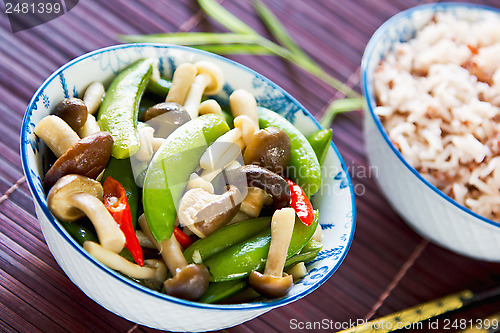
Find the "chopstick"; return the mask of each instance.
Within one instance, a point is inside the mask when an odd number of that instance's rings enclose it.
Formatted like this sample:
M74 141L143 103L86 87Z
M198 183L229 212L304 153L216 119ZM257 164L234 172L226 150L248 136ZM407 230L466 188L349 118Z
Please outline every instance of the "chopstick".
M425 325L422 322L437 316L466 307L472 304L492 299L500 295L500 287L496 287L478 292L474 292L470 290L466 290L421 304L371 321L366 322L356 326L339 332L340 333L352 333L375 332L379 333L390 332L401 329L423 329Z

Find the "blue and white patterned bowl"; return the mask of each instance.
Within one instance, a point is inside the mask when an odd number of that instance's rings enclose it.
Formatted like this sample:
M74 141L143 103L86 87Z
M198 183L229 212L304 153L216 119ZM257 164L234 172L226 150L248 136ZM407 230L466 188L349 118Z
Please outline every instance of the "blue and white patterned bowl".
M72 281L91 298L107 309L136 323L159 329L178 331L209 331L237 325L270 310L290 303L301 298L318 288L337 270L347 253L353 238L355 226L355 204L352 185L345 165L338 151L332 143L325 162L323 191L313 198L313 205L320 210L320 221L324 236L324 247L314 262L309 265L309 274L293 287L289 295L281 299L243 304L227 305L211 305L181 300L147 289L125 278L104 266L89 255L69 235L48 210L41 180L43 173L42 162L43 158L39 140L33 133L34 126L45 116L49 114L56 103L66 97L81 96L85 88L93 81L108 83L118 72L129 64L141 58L156 57L160 59L160 70L164 76L169 77L179 63L211 60L221 67L227 83L217 98L221 104L228 104L228 96L235 89L244 88L255 95L259 105L267 107L283 115L307 135L318 129L319 125L309 113L293 98L270 80L243 66L219 56L185 47L148 44L134 44L113 46L86 54L64 65L50 76L40 87L29 104L23 123L21 137L21 150L23 167L34 201L39 222L50 250L58 263Z
M483 217L460 205L422 177L414 168L407 163L399 151L392 143L374 110L376 103L373 83L374 73L380 62L392 49L396 42L408 40L431 19L436 12L449 12L462 19L475 21L492 16L500 20L500 10L472 4L446 3L436 3L415 7L400 13L386 21L374 34L367 45L363 58L361 70L362 87L367 104L365 115L365 139L368 156L371 164L377 167L378 173L377 181L384 194L393 207L411 227L424 237L454 252L474 258L489 261L500 261L500 224Z

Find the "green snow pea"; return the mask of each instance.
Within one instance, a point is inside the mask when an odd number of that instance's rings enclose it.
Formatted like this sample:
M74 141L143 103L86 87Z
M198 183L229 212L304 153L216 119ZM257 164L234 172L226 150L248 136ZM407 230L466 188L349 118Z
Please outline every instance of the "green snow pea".
M69 234L81 245L86 241L91 241L99 243L96 234L90 229L84 226L77 222L66 222L62 221L60 222Z
M144 182L143 195L143 205L148 224L155 239L159 242L170 237L173 231L176 217L176 207L180 200L190 175L198 165L201 156L208 146L230 129L222 116L213 114L206 114L191 120L179 127L170 134L156 153L147 171Z
M105 96L98 113L98 123L101 130L110 132L114 140L112 151L112 156L119 159L123 159L129 157L137 152L140 147L137 131L137 126L138 112L140 101L151 76L155 59L144 59L136 62L122 71L116 76L107 90Z
M131 213L132 217L132 222L135 229L138 217L138 210L140 195L140 190L135 181L131 163L130 158L122 159L118 159L111 157L109 161L103 176L102 181L104 182L108 176L110 176L119 182L123 186L126 191L127 198Z
M301 187L309 198L320 189L322 181L320 164L312 147L305 137L296 127L283 117L275 112L262 107L258 107L259 119L259 124L262 129L271 126L277 127L282 130L289 136L291 144L291 158L287 172L290 178Z
M164 79L161 78L156 80L151 79L147 87L147 91L152 93L159 97L160 97L164 100L165 100L171 85L171 81L168 81Z
M200 239L187 248L184 252L184 255L188 263L194 263L193 255L197 250L202 261L204 261L213 255L227 248L244 241L258 233L270 227L271 217L262 217L260 218L252 219L232 224L229 225L215 232L204 239Z
M262 270L265 266L271 238L271 231L269 227L246 241L233 246L210 257L204 263L209 270L211 275L210 281L214 282L218 282L242 278L248 276L252 270ZM287 259L301 251L303 247L307 244L313 235L318 223L318 215L316 210L314 222L309 226L302 223L298 217L296 218L294 228L287 255Z
M320 165L322 165L326 157L332 138L332 129L324 129L316 132L311 135L307 138L313 149L319 161Z
M239 279L220 282L214 283L210 283L206 291L203 295L198 301L204 303L215 303L219 302L236 294L245 289L248 285L248 279L244 278L245 279Z
M287 269L291 267L300 262L308 262L314 259L322 248L323 247L322 243L312 240L310 240L302 250L301 252L293 256L286 260L284 267Z

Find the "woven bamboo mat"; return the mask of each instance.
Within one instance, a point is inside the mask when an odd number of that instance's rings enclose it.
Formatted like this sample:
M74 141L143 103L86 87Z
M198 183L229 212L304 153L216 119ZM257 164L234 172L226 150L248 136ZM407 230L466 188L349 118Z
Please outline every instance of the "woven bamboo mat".
M225 31L222 27L204 16L194 0L98 0L82 1L67 14L48 23L25 31L11 33L6 15L0 14L0 299L0 331L43 332L151 332L155 330L136 325L109 312L91 300L72 284L55 262L46 245L37 222L31 197L23 178L19 153L19 131L26 105L37 88L48 75L69 60L89 51L118 43L115 35L183 31ZM290 320L307 321L331 320L339 322L377 317L467 288L486 286L498 281L500 265L476 261L459 256L428 243L407 227L382 197L372 177L362 172L368 166L364 150L361 111L338 117L333 126L335 143L346 161L356 188L363 191L357 198L357 226L354 242L344 263L328 282L309 296L283 308L274 310L242 325L226 330L232 332L280 332L290 330ZM303 1L265 0L297 41L326 71L359 91L359 66L365 45L378 26L394 14L422 2L418 0L307 0ZM339 97L335 90L297 68L275 57L247 56L233 56L235 60L263 74L287 90L315 115L319 116L330 100ZM250 1L224 0L223 5L258 31L267 34L253 8ZM500 308L499 302L456 315L452 318L482 318ZM500 7L497 0L475 2Z

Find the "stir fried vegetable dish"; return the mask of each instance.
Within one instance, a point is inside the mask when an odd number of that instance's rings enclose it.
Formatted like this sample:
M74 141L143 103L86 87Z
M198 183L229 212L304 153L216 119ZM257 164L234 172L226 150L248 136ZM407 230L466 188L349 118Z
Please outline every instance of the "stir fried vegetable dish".
M51 114L36 124L35 133L51 151L44 179L49 209L78 243L102 264L147 287L179 298L208 303L225 303L246 302L264 298L276 298L286 296L293 284L307 274L306 263L314 259L322 247L318 213L309 200L321 187L321 167L331 140L331 131L319 131L307 138L292 124L274 111L258 106L255 97L244 89L231 92L228 105L221 105L209 96L218 94L224 85L224 74L215 63L204 61L179 65L170 80L156 76L157 59L143 59L134 63L119 73L107 88L95 81L86 89L83 99L67 98L56 105Z

